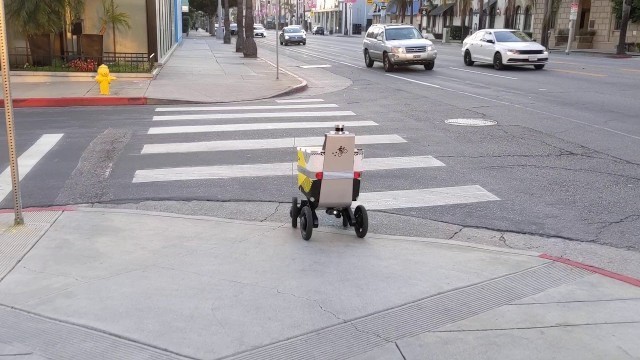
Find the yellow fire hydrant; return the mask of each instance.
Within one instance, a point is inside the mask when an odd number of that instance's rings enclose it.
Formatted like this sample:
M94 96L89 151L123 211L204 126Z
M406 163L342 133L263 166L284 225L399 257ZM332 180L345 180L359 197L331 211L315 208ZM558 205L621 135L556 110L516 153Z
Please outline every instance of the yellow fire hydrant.
M110 95L110 84L112 80L116 80L116 77L110 75L109 67L103 64L103 65L99 66L96 78L94 79L99 83L100 89L100 95Z

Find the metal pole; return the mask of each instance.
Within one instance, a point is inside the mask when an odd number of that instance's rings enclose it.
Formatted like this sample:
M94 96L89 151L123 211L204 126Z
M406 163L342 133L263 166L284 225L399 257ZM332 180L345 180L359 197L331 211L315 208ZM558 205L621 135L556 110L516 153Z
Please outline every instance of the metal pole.
M275 35L276 41L276 78L278 81L279 77L279 42L280 44L279 37L279 33L280 13L280 0L278 0L278 4L277 5L278 7L276 23L276 37Z
M221 7L222 0L218 0L218 6L217 10L218 20L218 28L216 32L216 38L219 39L223 39L223 28L222 5Z
M2 70L5 114L6 119L7 139L9 155L11 175L13 188L14 212L14 225L20 225L24 224L24 219L22 213L22 207L20 191L18 164L16 153L15 135L14 131L13 110L12 99L10 85L10 68L8 60L8 54L6 28L4 0L0 0L0 66Z
M575 28L575 24L577 17L578 4L574 2L571 5L570 17L569 34L566 51L565 50L566 56L570 54L572 42L574 35Z

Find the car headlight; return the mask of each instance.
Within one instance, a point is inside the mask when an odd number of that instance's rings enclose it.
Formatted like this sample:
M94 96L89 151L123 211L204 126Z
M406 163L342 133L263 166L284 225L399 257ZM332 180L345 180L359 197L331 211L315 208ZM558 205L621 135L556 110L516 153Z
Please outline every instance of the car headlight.
M302 38L306 38L306 36L303 32Z
M391 52L397 54L401 54L405 53L405 49L401 47L392 47L391 50Z
M287 35L285 35L285 39L289 39L289 36Z
M434 47L432 46L428 46L427 49L427 51L433 51L434 49Z
M510 50L506 50L507 54L510 55L517 55L521 53L517 50L513 49L508 49Z

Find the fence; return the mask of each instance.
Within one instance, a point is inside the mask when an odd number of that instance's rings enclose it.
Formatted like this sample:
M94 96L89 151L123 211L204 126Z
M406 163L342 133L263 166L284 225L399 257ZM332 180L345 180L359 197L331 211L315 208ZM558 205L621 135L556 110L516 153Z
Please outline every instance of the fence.
M104 52L102 57L94 57L82 56L72 52L66 52L63 54L45 55L30 53L28 55L27 48L13 48L9 53L9 59L10 69L16 71L46 71L69 72L96 72L99 65L104 64L108 65L112 73L137 73L150 72L152 68L152 63L146 53L124 53Z

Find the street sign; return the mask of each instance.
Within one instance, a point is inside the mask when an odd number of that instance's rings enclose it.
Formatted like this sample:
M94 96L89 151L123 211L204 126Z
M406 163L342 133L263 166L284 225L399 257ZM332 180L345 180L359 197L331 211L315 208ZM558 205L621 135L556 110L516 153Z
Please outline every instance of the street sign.
M372 0L367 0L367 5L373 5L374 1Z
M570 20L575 20L577 19L578 7L578 3L572 3L571 6L570 16Z
M385 3L382 3L381 7L379 8L382 10L386 10L386 8L387 8Z

